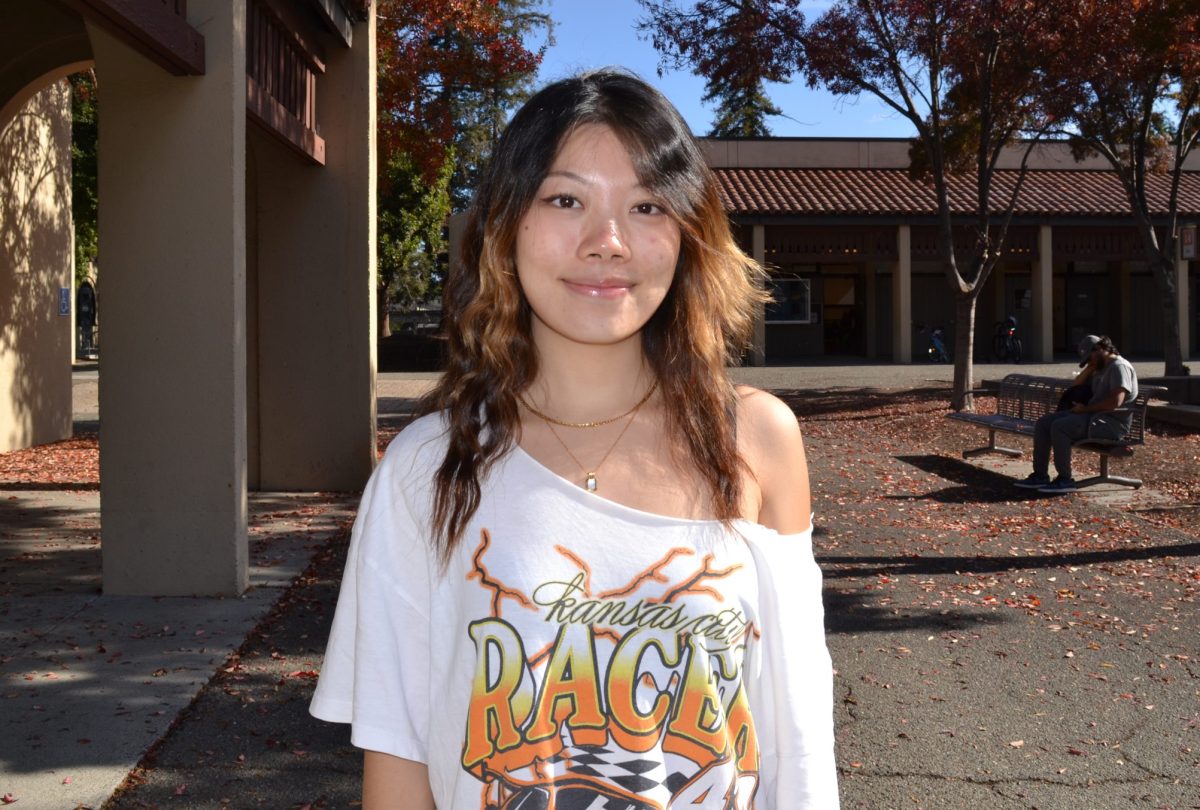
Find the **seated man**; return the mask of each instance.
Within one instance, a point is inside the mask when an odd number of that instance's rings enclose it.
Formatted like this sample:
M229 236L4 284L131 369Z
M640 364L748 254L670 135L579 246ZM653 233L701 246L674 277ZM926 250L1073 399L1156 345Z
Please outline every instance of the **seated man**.
M1049 413L1038 419L1035 428L1032 474L1014 485L1051 494L1069 493L1078 489L1072 475L1071 460L1072 444L1085 438L1122 439L1130 428L1131 414L1112 412L1137 396L1138 388L1136 372L1130 363L1120 356L1109 337L1088 335L1081 342L1078 348L1083 370L1076 380L1076 385L1090 379L1093 393L1087 404L1076 404L1068 410ZM1047 472L1052 448L1057 477L1052 483Z

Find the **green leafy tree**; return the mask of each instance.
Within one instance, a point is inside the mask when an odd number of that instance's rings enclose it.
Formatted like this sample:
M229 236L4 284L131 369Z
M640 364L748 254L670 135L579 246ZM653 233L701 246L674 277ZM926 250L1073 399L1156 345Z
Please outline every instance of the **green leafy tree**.
M443 160L433 182L428 182L420 168L409 156L399 153L392 156L382 173L386 175L385 192L378 197L377 250L377 296L379 337L390 336L390 307L394 302L409 308L439 293L445 269L441 264L446 251L445 224L450 212L449 184L453 166L452 156Z
M708 135L712 137L730 138L765 137L770 135L771 131L767 122L767 117L783 115L783 111L771 102L760 82L758 86L743 89L735 88L724 88L716 95L710 92L705 95L704 100L707 104L716 101L715 117Z
M76 287L87 277L89 266L98 256L97 151L98 131L96 82L94 72L90 70L70 76L72 107L72 209L75 237L75 281Z
M765 83L786 81L795 68L799 55L798 33L803 22L798 0L703 0L683 7L676 0L638 0L648 16L638 21L638 30L649 38L660 55L659 73L669 69L690 69L705 78L704 103L717 105L710 135L718 137L753 137L770 135L768 117L783 114L766 94Z

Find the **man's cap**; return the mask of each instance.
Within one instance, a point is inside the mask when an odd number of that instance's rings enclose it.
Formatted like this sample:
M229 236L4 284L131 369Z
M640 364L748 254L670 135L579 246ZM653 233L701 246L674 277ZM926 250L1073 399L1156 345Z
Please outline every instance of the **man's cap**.
M1087 335L1081 341L1078 346L1078 352L1080 359L1079 367L1081 368L1087 364L1088 358L1094 347L1100 343L1100 338L1095 335Z

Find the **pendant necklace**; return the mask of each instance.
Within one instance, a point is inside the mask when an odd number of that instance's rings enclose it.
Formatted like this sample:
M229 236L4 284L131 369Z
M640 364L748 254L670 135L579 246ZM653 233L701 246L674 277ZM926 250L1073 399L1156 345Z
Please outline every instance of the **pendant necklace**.
M657 388L656 381L637 404L623 414L603 420L579 423L566 422L552 418L532 407L523 397L519 398L522 405L533 414L543 420L554 437L584 474L583 487L589 492L595 493L598 488L597 472L618 444L633 422L637 412L649 399ZM574 428L592 428L612 423L626 417L626 423L598 463L590 469L579 460L556 430L555 425Z

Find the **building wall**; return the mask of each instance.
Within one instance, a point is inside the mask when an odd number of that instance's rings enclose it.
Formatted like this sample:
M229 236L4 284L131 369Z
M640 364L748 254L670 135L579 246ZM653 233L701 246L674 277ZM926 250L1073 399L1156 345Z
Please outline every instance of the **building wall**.
M71 209L71 126L70 93L66 82L56 82L30 97L11 119L0 124L0 453L71 436L72 285L74 248ZM66 311L60 314L60 291L67 290Z
M355 29L353 48L331 47L319 88L320 125L328 145L324 167L307 166L256 125L248 128L248 287L249 397L250 487L263 490L357 490L365 484L376 463L374 374L376 357L375 256L374 27L370 21Z

